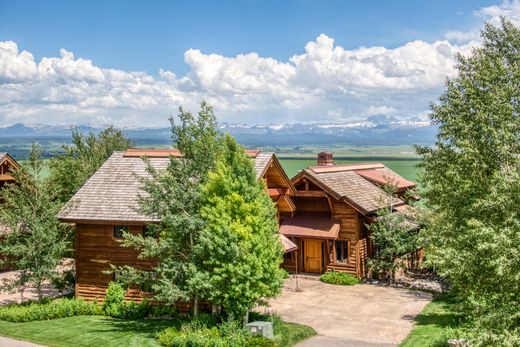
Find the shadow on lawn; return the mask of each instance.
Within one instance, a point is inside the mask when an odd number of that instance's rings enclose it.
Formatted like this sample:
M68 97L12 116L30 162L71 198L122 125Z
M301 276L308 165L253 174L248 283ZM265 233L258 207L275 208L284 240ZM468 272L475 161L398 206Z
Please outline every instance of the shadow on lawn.
M456 327L460 325L462 321L462 315L457 312L454 312L454 307L457 303L452 295L445 293L447 294L441 294L435 297L433 301L437 303L438 307L435 311L431 312L423 312L418 315L415 319L416 325L435 325L442 328L449 327Z
M117 319L107 317L101 320L103 324L100 331L106 332L108 331L113 332L132 333L147 336L155 337L155 334L169 327L179 328L181 324L178 320L170 319L167 320L159 319L131 320Z

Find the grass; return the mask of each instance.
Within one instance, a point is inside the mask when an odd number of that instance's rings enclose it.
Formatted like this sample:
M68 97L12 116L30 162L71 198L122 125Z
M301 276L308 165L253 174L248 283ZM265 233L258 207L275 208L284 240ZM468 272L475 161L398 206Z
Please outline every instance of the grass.
M77 316L73 317L43 321L36 321L25 323L11 323L2 321L0 325L0 335L7 336L55 347L79 347L102 346L106 347L119 346L159 346L154 337L155 333L175 324L174 320L145 320L133 321L116 319L104 316Z
M299 342L304 340L312 336L316 335L316 331L310 327L304 325L293 323L283 322L282 326L279 329L278 333L275 337L274 341L276 347L281 347L292 346Z
M444 345L446 333L455 331L461 327L462 322L460 314L457 313L453 299L447 293L439 296L429 303L415 319L415 325L413 329L404 341L400 345L400 347L415 347L440 346Z
M22 323L13 323L2 321L0 325L0 335L37 343L53 347L106 347L133 346L137 347L160 346L154 337L156 333L168 327L179 327L178 321L172 320L125 320L112 318L104 316L78 316L74 317L51 320ZM302 325L284 322L280 330L281 334L277 335L275 339L275 346L280 347L290 346L317 333L312 328Z
M370 157L366 157L343 159L336 159L335 162L339 164L345 164L365 162L380 162L407 179L416 182L417 180L417 169L415 166L420 162L415 158L390 158ZM297 174L299 170L306 168L306 167L316 165L316 158L288 158L280 155L280 161L287 174L290 178Z

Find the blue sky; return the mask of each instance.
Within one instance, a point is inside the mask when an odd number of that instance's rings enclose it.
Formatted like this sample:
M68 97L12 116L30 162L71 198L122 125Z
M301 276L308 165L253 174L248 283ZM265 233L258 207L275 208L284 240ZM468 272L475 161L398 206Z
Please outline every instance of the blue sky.
M79 123L112 122L119 124L142 125L152 120L152 125L162 124L168 110L173 111L181 104L194 108L201 97L213 102L223 121L244 121L250 123L311 121L342 122L376 113L405 117L425 115L429 101L433 101L442 88L443 79L453 73L444 55L467 49L478 42L477 34L485 20L496 21L498 14L517 15L518 2L482 1L168 1L0 1L0 42L9 42L0 56L0 81L5 87L0 93L0 126L18 121L37 123ZM127 93L137 93L142 104L133 106ZM426 54L430 65L420 67L420 59L412 54ZM114 71L125 73L124 82L115 79ZM423 77L408 78L413 71L420 71ZM370 52L360 52L359 47L367 47ZM409 46L415 42L425 43L421 46ZM238 58L250 52L256 55ZM367 66L357 66L359 59ZM377 47L383 47L388 51L380 52ZM305 46L314 42L316 47ZM141 76L132 75L136 70Z
M56 55L60 48L65 48L84 58L92 59L98 66L155 73L161 68L185 73L188 69L183 60L183 54L187 49L196 48L203 52L220 54L228 56L246 52L255 52L284 61L294 54L302 51L302 47L310 40L324 33L334 38L336 43L348 49L364 46L375 46L380 45L391 48L416 39L432 41L441 38L449 30L469 30L480 22L472 13L480 7L496 4L497 1L464 0L458 1L266 1L90 1L0 1L0 40L14 40L20 48L29 50L38 58Z

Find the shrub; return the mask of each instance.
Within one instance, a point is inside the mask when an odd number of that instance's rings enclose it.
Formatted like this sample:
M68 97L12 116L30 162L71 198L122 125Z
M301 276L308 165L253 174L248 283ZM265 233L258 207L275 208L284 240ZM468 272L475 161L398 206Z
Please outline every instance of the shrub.
M46 320L69 317L83 315L102 315L103 313L101 306L95 303L88 303L80 299L74 299L63 298L50 301L36 303L38 302L32 302L24 304L15 304L6 306L0 308L0 320L12 322L25 322L41 320Z
M225 322L217 326L209 326L203 324L210 323L203 319L204 323L197 319L182 325L180 330L173 328L168 328L164 330L157 335L158 342L162 345L168 347L228 347L232 346L261 347L269 347L274 346L274 342L260 337L251 337L247 331L241 328L240 324L236 322Z
M123 307L125 303L125 294L126 290L117 282L110 282L109 286L106 292L106 296L105 296L102 307L104 312L108 315L112 317L118 318L122 318L123 312Z
M320 277L320 281L331 284L342 285L350 285L359 284L360 282L358 278L350 274L343 273L337 272L327 272Z

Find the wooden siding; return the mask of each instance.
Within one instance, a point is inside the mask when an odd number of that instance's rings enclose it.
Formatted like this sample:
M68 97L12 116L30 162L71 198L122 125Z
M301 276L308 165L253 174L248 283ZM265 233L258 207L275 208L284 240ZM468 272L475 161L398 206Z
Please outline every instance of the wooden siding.
M131 265L144 270L152 269L153 260L138 260L138 250L121 246L113 233L113 225L78 224L76 228L75 256L76 260L76 295L90 301L96 300L102 301L109 283L113 279L113 275L102 273L110 269L110 264L117 265ZM136 288L132 288L127 291L127 300L141 301L143 297L150 296ZM142 226L134 225L129 225L129 231L134 234L138 234L142 232Z

